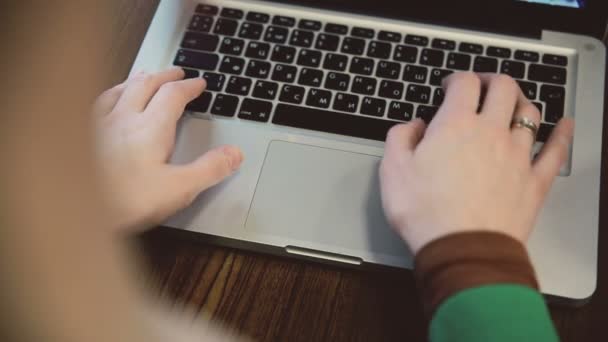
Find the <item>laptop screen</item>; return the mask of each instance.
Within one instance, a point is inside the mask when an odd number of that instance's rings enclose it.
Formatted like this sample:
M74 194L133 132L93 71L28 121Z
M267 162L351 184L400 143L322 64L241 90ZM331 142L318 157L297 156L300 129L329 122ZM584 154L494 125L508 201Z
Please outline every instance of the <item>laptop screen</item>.
M517 0L519 1L523 1L527 2L543 4L550 5L566 7L575 8L581 8L585 7L585 0Z

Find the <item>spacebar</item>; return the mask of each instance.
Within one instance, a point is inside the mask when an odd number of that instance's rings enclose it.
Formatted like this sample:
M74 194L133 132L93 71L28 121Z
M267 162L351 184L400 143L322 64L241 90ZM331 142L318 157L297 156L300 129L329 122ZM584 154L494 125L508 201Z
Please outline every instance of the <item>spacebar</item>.
M275 111L274 116L272 121L274 124L338 134L381 141L385 141L388 130L399 122L371 118L323 110L284 104L277 104Z

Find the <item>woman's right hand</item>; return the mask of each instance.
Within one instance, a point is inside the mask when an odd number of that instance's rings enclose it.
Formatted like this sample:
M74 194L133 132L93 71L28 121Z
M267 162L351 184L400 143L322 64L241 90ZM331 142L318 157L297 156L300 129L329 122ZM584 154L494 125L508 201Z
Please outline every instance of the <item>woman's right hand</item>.
M536 107L525 98L516 82L506 75L459 73L448 77L443 84L446 91L445 101L428 127L420 119L394 127L388 134L380 172L383 206L389 222L407 243L414 254L431 241L450 234L470 231L487 230L506 234L522 242L526 242L553 181L567 158L573 132L573 119L562 119L534 162L530 158L534 137L527 128L510 128L513 117L525 117L534 121L539 127L540 115ZM483 107L477 112L483 88L486 92Z

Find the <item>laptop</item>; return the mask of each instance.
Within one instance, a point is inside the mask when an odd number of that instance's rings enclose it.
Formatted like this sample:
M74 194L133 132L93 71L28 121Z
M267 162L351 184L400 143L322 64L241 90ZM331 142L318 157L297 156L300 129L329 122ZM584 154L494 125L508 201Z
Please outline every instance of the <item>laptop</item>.
M185 68L187 77L205 77L209 89L189 105L178 125L178 136L171 163L188 163L215 145L236 144L242 148L247 159L236 175L204 193L189 207L168 220L167 226L196 233L208 241L227 246L354 267L386 266L411 269L412 255L386 222L380 202L378 171L386 133L393 125L419 117L430 123L444 96L440 80L453 72L464 70L509 74L517 80L526 96L541 110L543 117L535 148L540 149L561 117L575 117L576 127L570 156L548 197L528 246L542 290L547 297L573 304L585 303L595 291L597 275L599 201L606 49L600 39L605 30L607 13L602 0L407 0L308 0L292 1L188 0L161 0L132 70L156 71L175 65Z

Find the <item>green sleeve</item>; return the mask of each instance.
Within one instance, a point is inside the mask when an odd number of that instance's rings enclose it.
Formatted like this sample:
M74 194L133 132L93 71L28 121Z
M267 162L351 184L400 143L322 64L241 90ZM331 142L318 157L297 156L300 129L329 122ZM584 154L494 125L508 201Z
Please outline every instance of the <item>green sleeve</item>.
M498 342L516 341L521 342L546 342L559 341L543 298L537 291L524 286L504 284L500 285L490 285L464 290L449 298L439 306L431 322L430 333L431 342L465 342L485 342L489 341Z

